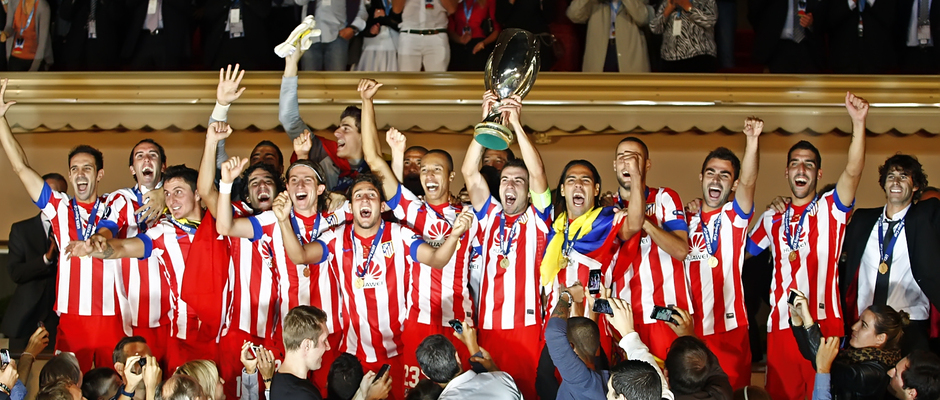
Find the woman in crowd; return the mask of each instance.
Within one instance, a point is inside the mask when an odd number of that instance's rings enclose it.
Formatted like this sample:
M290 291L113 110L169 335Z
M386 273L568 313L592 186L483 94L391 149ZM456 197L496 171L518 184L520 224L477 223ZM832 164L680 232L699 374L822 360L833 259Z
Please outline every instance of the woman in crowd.
M179 367L175 373L189 376L195 379L209 399L214 400L221 400L225 399L223 388L225 382L219 375L218 369L215 363L209 360L194 360L186 363Z
M51 14L50 9L46 0L10 0L7 10L6 27L0 34L0 42L6 42L8 65L8 71L32 71L45 70L52 62L52 52L50 30Z
M399 34L399 25L401 21L401 14L395 14L392 10L392 0L371 0L368 4L368 17L366 28L362 34L364 36L362 53L358 62L353 66L352 71L398 71L397 45Z
M717 5L715 0L663 0L654 16L649 23L652 33L664 35L660 51L662 59L662 72L716 72L718 67L717 58L717 49L714 37L714 26L717 20Z
M887 372L896 365L901 358L900 344L903 334L903 329L909 322L908 314L904 311L898 312L889 306L872 305L863 312L858 321L852 327L852 334L847 346L840 351L830 369L831 378L831 392L834 399L877 400L884 398L890 379ZM803 356L816 366L816 356L822 337L819 325L815 323L810 312L807 299L802 293L795 291L797 297L790 306L790 318L791 329Z
M463 0L458 6L457 11L449 17L448 32L451 43L451 56L448 71L483 71L487 60L493 48L491 44L495 42L501 30L496 22L495 9L495 0Z

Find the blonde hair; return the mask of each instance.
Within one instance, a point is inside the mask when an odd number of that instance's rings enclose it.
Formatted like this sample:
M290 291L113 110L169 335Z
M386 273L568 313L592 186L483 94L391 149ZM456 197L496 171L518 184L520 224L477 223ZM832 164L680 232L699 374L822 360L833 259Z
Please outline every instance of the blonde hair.
M215 363L209 360L194 360L186 363L177 368L175 374L186 375L195 379L199 384L203 391L209 399L216 399L219 393L216 393L217 385L220 380L218 369Z

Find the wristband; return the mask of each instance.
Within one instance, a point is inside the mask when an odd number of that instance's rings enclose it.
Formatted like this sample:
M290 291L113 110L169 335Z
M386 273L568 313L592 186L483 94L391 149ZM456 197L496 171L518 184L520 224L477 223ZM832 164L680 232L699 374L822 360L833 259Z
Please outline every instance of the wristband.
M22 356L27 356L27 355L33 358L35 358L35 357L32 353L25 351L23 351L20 358L24 357Z
M231 194L232 190L233 183L228 183L220 181L219 186L219 193L224 194Z
M268 383L272 382L273 378L265 378L261 377L263 378L263 382Z
M211 118L214 120L223 122L227 121L227 113L231 104L224 106L218 103L218 100L211 114Z
M123 386L121 386L119 390L121 395L127 396L128 398L132 398L135 396L136 390L135 392L131 392L129 393L124 390L126 388Z
M2 383L0 383L0 392L2 392L8 395L8 397L11 393L11 390L6 384Z

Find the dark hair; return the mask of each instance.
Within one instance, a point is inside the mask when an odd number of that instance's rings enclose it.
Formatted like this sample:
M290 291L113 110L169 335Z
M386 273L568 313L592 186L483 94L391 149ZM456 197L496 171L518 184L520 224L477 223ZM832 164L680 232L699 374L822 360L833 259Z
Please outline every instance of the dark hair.
M66 183L68 182L64 176L58 173L52 172L54 173L47 173L40 178L44 181L51 179L54 179L59 180Z
M940 357L933 353L928 351L913 351L907 356L909 363L908 368L902 373L903 389L915 389L917 393L916 400L936 400L940 399Z
M312 169L315 173L317 181L317 185L322 185L326 186L327 184L323 179L324 173L319 165L308 159L299 159L289 166L285 175L285 187L290 178L290 173L296 166L303 166ZM325 190L317 196L317 212L323 212L328 210L328 190Z
M642 140L637 137L626 137L619 142L615 149L619 147L619 145L627 142L631 142L640 145L643 150L644 154L644 158L649 158L649 152L648 147Z
M411 146L406 149L405 148L405 153L409 152L410 151L419 151L425 153L426 155L429 151L428 149L422 146L418 146L416 144L415 146Z
M121 382L119 374L111 368L104 367L100 367L88 371L84 376L81 390L84 397L88 400L110 399L118 390Z
M346 107L342 113L341 112L340 120L344 119L347 117L353 117L355 121L355 125L357 130L361 130L361 110L356 106L351 105Z
M158 383L155 389L155 400L192 400L198 398L205 398L206 396L196 379L190 376L182 374L174 374L169 378L162 382Z
M248 167L242 175L242 179L244 183L242 187L242 199L246 200L250 198L249 195L250 191L249 178L255 170L261 169L270 174L275 184L275 193L272 194L272 200L285 189L285 183L281 176L273 166L260 162L258 162Z
M610 381L615 395L622 395L629 400L662 400L662 381L656 369L651 365L645 362L637 360L626 360L613 367L610 372Z
M278 157L278 164L279 168L283 168L284 159L281 151L279 147L274 143L268 140L263 140L256 145L253 149L252 154L260 147L265 146L274 148L276 153Z
M884 305L873 305L866 308L875 315L875 319L874 329L876 334L886 334L886 340L882 348L886 350L893 350L900 349L900 342L903 338L904 328L911 322L908 313L904 311L899 312L890 306Z
M60 380L51 382L45 385L41 385L39 391L36 396L36 400L74 400L70 391L71 386L76 383L65 380Z
M704 174L707 165L709 161L716 158L722 160L728 161L732 164L733 174L732 180L738 179L740 174L741 163L738 157L729 149L725 147L718 147L707 155L705 160L702 165L701 173Z
M42 367L39 377L39 386L42 387L52 384L57 381L65 381L76 384L82 380L82 374L76 357L70 353L61 353L52 358Z
M461 366L455 357L456 349L449 339L440 334L436 334L427 337L421 342L416 351L416 357L419 365L423 373L432 381L436 383L448 383L461 372Z
M481 167L480 172L484 179L492 195L497 198L499 197L499 190L500 176L501 172L494 167L485 165Z
M78 154L88 154L94 157L96 166L96 172L103 170L103 156L101 152L97 149L93 147L87 145L81 144L71 150L68 156L69 164L69 168L71 168L70 162L73 157Z
M129 344L136 343L142 343L147 344L146 340L141 336L131 336L122 338L116 345L113 351L112 356L112 362L116 364L117 363L126 363L127 358L124 352L124 347Z
M198 177L198 171L188 167L184 164L181 165L175 165L167 168L164 174L164 182L167 182L175 178L182 178L191 188L194 193L198 189L196 188Z
M353 194L353 190L357 184L364 182L368 183L375 187L379 195L381 202L385 202L386 201L381 179L377 176L373 174L369 173L361 173L357 175L357 176L347 190L346 197L351 200Z
M678 395L689 395L699 392L705 387L710 373L718 363L718 359L701 340L693 336L683 336L674 340L669 349L665 362L665 367L670 373L669 385L672 391Z
M502 171L506 169L507 168L513 167L520 168L526 171L527 177L528 175L528 170L526 165L522 159L514 159L512 160L508 160L501 171L500 172L500 176L502 176Z
M888 158L883 165L879 167L879 186L884 190L885 185L888 173L896 169L910 176L912 184L915 188L912 199L916 201L919 199L924 190L928 188L928 180L922 165L916 157L898 153Z
M320 336L327 328L326 324L327 316L323 310L312 306L301 305L293 308L290 310L284 320L283 327L283 343L286 351L291 351L299 349L303 341L308 339L316 342Z
M601 185L601 177L595 166L589 161L582 159L570 161L564 168L562 173L559 178L556 194L554 198L554 210L556 210L556 215L560 215L561 210L567 212L567 205L565 197L561 195L568 171L574 166L579 165L586 167L591 171L595 186L596 185ZM595 207L600 204L598 192L593 199L593 203ZM593 192L594 187L588 188L588 193Z
M447 151L440 149L433 149L425 152L425 156L433 154L439 154L443 156L446 160L448 164L449 171L453 172L454 168L454 162L452 156Z
M330 367L327 379L327 390L329 399L344 400L349 400L354 397L364 374L363 368L359 360L353 355L346 353L341 353L334 361Z
M566 333L568 341L573 345L575 350L580 356L592 359L597 352L600 345L600 334L598 326L593 320L583 317L572 317L567 320L567 329Z
M797 150L808 150L813 152L815 156L816 168L821 170L821 156L819 150L811 143L805 140L801 140L792 146L789 150L787 156L787 164L789 164L793 152Z
M161 166L166 164L166 155L163 146L159 144L149 137L140 141L132 147L129 157L129 161L128 165L133 167L134 155L136 147L144 143L148 143L153 145L157 147L160 158L160 164Z
M443 389L440 385L428 379L422 379L408 393L405 398L405 400L437 400L442 393Z
M516 159L516 158L511 148L507 148L503 150L497 150L493 149L485 148L483 154L485 157L485 153L489 151L496 152L502 152L506 153L506 162L511 161Z

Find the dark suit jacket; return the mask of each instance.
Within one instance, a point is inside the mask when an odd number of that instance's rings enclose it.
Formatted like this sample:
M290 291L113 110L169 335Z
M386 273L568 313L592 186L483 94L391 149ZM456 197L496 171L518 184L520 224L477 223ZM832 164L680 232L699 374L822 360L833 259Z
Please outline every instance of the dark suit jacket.
M918 0L898 0L897 22L895 30L897 34L895 39L898 46L902 48L907 46L908 30L911 19L917 19L917 15L912 15L913 3ZM940 56L940 2L930 8L929 16L931 36L934 42L934 46L928 48L936 56Z
M244 67L249 67L259 59L263 59L271 50L268 46L265 23L271 9L271 0L240 0L240 17L244 30L244 36L240 38L230 38L225 29L234 0L207 0L203 8L204 64L211 69L216 69L229 64L240 63ZM223 51L220 59L220 53L223 43L227 43L240 48L233 54Z
M11 278L17 285L13 296L0 325L0 332L12 338L27 338L36 330L38 321L43 321L52 336L59 319L53 310L56 294L55 290L57 266L56 260L50 265L46 265L42 258L50 244L39 215L32 218L12 224L9 240L9 259L8 270Z
M190 53L191 43L191 28L192 6L190 1L184 0L163 0L162 5L163 27L160 34L164 36L164 44L169 65L177 65L185 60ZM143 33L143 28L147 14L148 0L126 0L126 33L121 53L122 58L131 59L138 49L136 49L138 40Z
M940 200L928 199L912 205L905 218L905 234L909 251L913 277L930 301L935 304L940 304L940 271L937 267L937 260L940 260ZM840 271L840 288L843 294L843 309L846 315L857 315L858 272L865 247L881 213L883 208L857 209L847 227L843 248L846 259L845 266Z
M748 18L755 31L753 55L755 62L762 64L767 64L771 57L776 53L781 34L785 25L789 6L789 0L748 0ZM825 25L826 11L822 0L807 0L807 13L812 13L814 21L811 29L807 29L805 40L811 47L813 56L817 59L816 65L823 65L824 54L823 41L823 29Z
M895 27L899 0L876 0L873 6L867 4L862 15L864 23L863 37L858 37L859 8L857 5L853 11L849 9L847 0L831 0L829 4L828 23L830 39L830 65L835 73L853 73L874 74L883 73L895 67L896 55L896 36Z
M63 66L67 70L110 70L116 67L118 51L123 30L123 22L121 12L123 8L123 1L115 0L97 0L95 13L96 39L88 39L88 21L91 10L91 0L63 0L58 10L58 17L69 22L69 27L61 54L56 54L56 63Z

